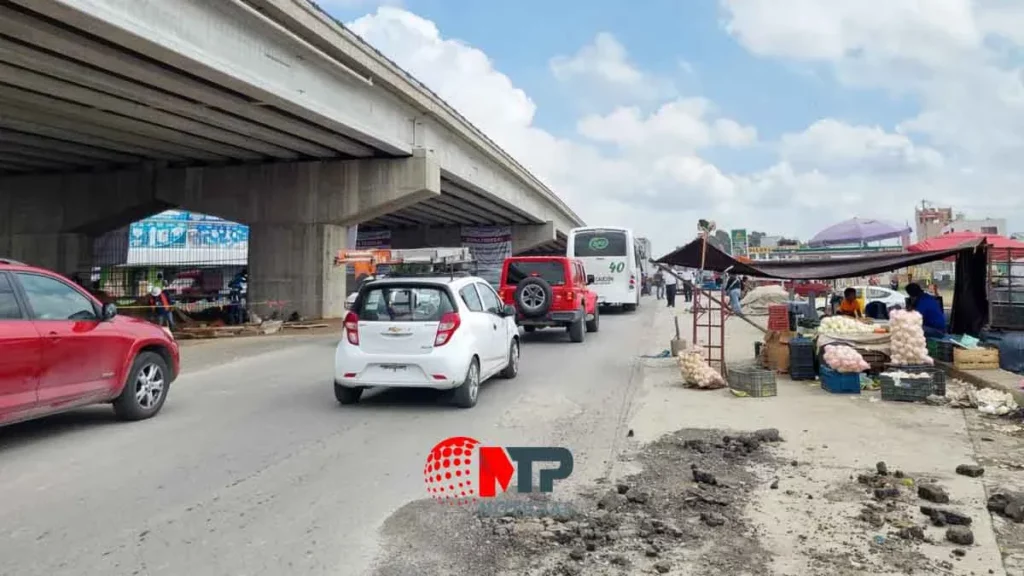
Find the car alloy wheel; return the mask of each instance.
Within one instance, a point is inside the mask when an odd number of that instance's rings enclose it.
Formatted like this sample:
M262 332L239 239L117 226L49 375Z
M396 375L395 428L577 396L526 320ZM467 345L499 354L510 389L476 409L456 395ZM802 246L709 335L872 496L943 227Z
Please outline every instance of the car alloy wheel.
M468 391L470 399L475 402L477 398L480 384L479 380L480 380L479 368L476 362L472 362L467 377L469 387Z
M546 303L546 296L544 291L539 285L529 285L524 288L521 298L524 306L530 310L538 310Z
M155 364L146 364L138 373L135 383L135 397L139 407L145 410L151 410L157 406L163 394L165 381L163 372L161 368Z

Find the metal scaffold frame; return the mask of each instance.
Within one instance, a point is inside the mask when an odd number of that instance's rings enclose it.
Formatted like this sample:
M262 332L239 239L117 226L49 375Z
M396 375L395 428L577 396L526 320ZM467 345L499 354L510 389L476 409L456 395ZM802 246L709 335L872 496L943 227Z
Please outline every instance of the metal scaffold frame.
M692 322L693 346L700 347L704 350L706 359L712 368L716 368L723 377L727 376L725 357L725 323L731 313L724 303L724 292L720 291L718 299L712 297L711 292L695 285L691 310L692 314ZM707 336L705 340L701 341L701 335Z

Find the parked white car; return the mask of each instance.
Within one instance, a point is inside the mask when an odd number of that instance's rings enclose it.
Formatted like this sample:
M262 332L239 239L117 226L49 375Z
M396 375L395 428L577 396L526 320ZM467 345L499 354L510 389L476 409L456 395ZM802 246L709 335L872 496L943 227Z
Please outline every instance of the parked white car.
M479 277L450 277L395 277L372 281L362 286L344 321L343 336L336 350L334 388L337 401L346 405L358 402L364 389L371 387L396 387L454 389L454 403L468 409L476 404L481 383L496 375L513 379L518 373L520 357L519 331L516 325L514 308L505 306L493 288Z
M866 305L872 302L879 301L885 304L888 310L896 308L905 308L907 295L904 293L880 286L855 286L858 293L858 297L863 298Z

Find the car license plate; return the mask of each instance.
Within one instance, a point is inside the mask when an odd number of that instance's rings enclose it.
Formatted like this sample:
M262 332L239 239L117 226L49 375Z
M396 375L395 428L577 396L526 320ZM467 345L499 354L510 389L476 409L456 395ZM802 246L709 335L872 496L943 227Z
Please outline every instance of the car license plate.
M395 372L401 371L405 371L407 369L407 365L401 364L382 364L381 367L384 370Z

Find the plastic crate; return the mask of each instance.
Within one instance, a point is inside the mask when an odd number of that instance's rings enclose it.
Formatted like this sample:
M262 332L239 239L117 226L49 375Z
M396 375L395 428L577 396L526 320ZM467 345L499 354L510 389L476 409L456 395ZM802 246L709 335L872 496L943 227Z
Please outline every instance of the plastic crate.
M774 372L754 366L742 366L744 367L729 368L727 380L730 389L744 393L751 397L771 397L777 395L777 384Z
M774 331L782 331L789 330L791 325L789 309L787 305L768 305L768 318L767 329Z
M830 368L823 363L820 368L821 388L828 392L836 394L861 394L861 389L860 374L856 373L848 374L840 373Z
M929 355L936 360L944 362L952 362L954 345L950 342L942 339L928 338L927 341L927 347Z
M814 342L808 338L798 337L790 340L789 344L790 364L790 378L793 380L816 380L817 374L815 356Z
M904 372L917 373L924 372L928 373L928 378L903 378L898 381L885 373L879 376L881 387L881 399L889 401L916 402L923 401L929 396L936 394L934 373L925 370L910 372L904 367L899 368Z
M931 374L933 383L935 388L934 395L944 396L946 392L947 375L944 369L938 366L922 364L923 365L901 365L889 364L886 368L887 371L901 371L911 373L926 372Z

